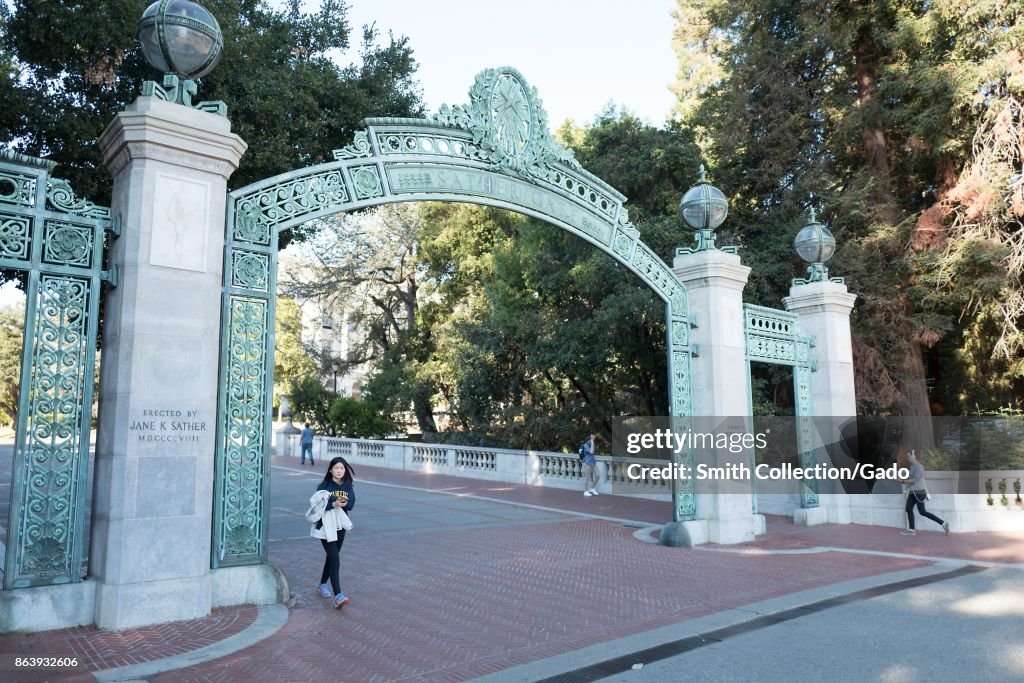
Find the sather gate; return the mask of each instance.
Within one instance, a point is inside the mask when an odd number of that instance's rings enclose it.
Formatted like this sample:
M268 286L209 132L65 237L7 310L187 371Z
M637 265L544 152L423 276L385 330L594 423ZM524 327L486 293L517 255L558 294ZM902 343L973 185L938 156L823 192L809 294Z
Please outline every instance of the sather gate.
M334 161L293 171L231 192L228 197L223 296L220 395L218 407L213 567L264 562L267 555L267 489L271 427L272 358L278 237L281 231L324 216L394 202L429 201L469 202L514 211L544 220L575 235L609 254L641 279L665 302L671 414L678 416L690 415L690 348L686 290L668 266L640 238L639 231L630 223L623 195L585 170L551 134L538 96L518 71L507 67L482 71L471 88L469 105L442 108L432 119L369 118L350 146L334 151ZM696 513L693 490L677 495L676 520L692 519Z

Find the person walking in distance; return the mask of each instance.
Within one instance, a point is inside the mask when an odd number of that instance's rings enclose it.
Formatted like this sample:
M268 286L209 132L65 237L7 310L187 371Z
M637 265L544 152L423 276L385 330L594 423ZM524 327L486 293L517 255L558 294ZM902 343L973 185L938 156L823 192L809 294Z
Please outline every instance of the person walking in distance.
M308 422L305 424L300 436L301 456L301 464L304 465L307 452L309 453L310 466L315 466L312 449L314 436L315 433Z
M581 448L583 456L583 466L582 466L584 482L584 496L594 496L599 495L596 488L599 482L599 475L597 470L595 434L591 433L587 441L585 441Z
M312 527L311 535L320 539L326 555L318 588L322 596L326 598L333 597L334 608L339 608L349 602L349 598L345 596L340 587L340 551L346 537L346 527L351 528L351 523L347 515L332 514L332 510L340 510L347 514L353 509L355 501L353 482L353 470L343 457L335 457L330 461L328 469L314 496L321 491L327 492L326 503L321 519Z
M939 524L947 536L950 531L949 523L926 510L925 505L928 495L925 480L925 471L923 465L918 461L915 451L911 450L908 455L910 467L910 478L900 482L908 485L906 504L905 508L908 522L908 527L900 534L911 535L916 535L915 524L914 507L916 506L921 515Z

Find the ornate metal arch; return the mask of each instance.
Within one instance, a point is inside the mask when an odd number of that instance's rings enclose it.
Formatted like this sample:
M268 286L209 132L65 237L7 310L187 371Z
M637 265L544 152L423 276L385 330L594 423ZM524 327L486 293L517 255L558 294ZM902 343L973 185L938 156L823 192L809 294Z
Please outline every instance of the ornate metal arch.
M280 231L327 215L388 203L415 201L446 201L476 203L526 214L567 230L611 255L646 283L665 302L668 333L670 405L673 415L690 415L690 354L686 289L670 269L640 238L639 231L630 223L623 195L585 170L548 130L547 118L536 92L517 71L508 67L480 72L471 88L469 105L445 106L431 119L368 118L351 145L333 152L334 161L293 171L231 192L228 197L224 277L213 566L265 561L267 512L264 485L268 465L277 244ZM688 519L695 515L694 497L688 494L677 499L677 518Z

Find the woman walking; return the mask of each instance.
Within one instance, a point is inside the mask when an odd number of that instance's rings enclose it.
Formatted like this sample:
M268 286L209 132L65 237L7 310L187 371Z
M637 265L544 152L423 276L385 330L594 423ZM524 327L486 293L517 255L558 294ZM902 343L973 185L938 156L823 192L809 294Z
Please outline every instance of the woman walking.
M341 590L339 577L340 563L340 552L347 530L352 526L346 513L353 509L355 501L353 485L353 470L343 457L335 457L330 462L323 480L311 500L311 504L320 516L311 530L311 535L320 539L326 554L325 560L318 588L322 596L326 598L333 597L334 608L339 608L350 601Z
M928 496L924 477L925 473L923 465L918 461L914 449L908 453L908 460L910 464L910 478L901 482L908 485L907 497L905 509L909 527L900 533L906 535L916 535L914 509L915 505L921 515L937 523L942 527L945 534L949 535L949 524L925 509L925 501Z

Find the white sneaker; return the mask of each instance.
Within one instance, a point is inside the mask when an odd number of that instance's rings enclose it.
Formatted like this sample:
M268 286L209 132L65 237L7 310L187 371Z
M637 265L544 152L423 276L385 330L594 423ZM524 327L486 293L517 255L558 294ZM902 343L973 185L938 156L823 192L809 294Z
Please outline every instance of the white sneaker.
M899 533L903 535L907 535L911 536L916 535L916 530L912 529L904 529Z
M584 496L589 497L593 495L591 492L592 491L586 490L588 491L584 491L583 494Z
M597 492L596 488L592 488L591 490L590 488L590 493L595 496L599 495L598 490Z

